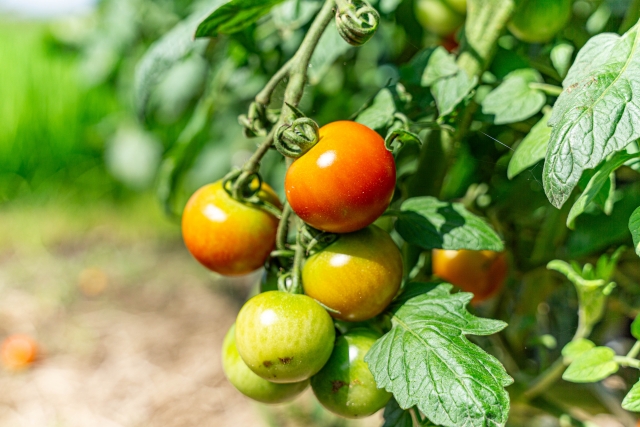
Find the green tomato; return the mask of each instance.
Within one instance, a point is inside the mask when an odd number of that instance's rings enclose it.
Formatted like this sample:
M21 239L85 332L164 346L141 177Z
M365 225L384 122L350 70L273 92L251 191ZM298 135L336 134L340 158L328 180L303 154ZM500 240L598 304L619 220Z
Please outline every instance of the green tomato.
M257 295L250 299L239 312L236 323L236 342L239 353L249 368L259 376L272 382L281 383L299 382L307 379L319 371L331 355L335 338L335 329L331 318L324 308L310 297L277 291L271 291Z
M328 362L318 374L311 378L311 385L314 393L322 405L330 411L347 418L359 418L368 416L373 414L385 406L391 397L391 393L377 387L373 376L364 360L365 355L380 336L371 330L365 329L354 329L337 338L333 352Z
M530 43L544 43L549 41L561 30L567 25L571 17L572 0L521 0L518 5L508 27L515 37L522 41Z
M464 22L464 16L456 12L452 7L440 0L417 0L415 7L416 17L419 23L427 30L440 36L448 36L455 32Z
M285 384L278 384L265 380L254 373L246 364L239 355L236 345L235 334L235 325L233 325L226 334L223 344L222 353L222 362L225 375L231 384L239 391L246 396L262 403L273 404L287 402L293 399L308 387L309 381L305 380L300 382Z
M467 0L444 0L448 6L452 8L457 12L461 14L466 14L467 8Z

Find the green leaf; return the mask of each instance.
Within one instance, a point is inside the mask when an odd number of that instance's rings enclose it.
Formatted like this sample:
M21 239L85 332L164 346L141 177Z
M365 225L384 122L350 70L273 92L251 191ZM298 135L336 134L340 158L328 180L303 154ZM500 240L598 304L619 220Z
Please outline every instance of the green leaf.
M598 195L605 184L610 181L610 175L619 167L628 161L635 158L639 157L640 153L630 154L624 152L620 152L615 154L608 160L597 168L595 173L590 180L583 192L573 205L569 213L567 220L567 226L573 230L575 226L575 219L584 212L586 208Z
M394 398L392 398L385 407L384 412L384 423L382 427L413 427L413 421L410 411L402 409Z
M630 331L631 331L632 336L638 340L640 340L640 315L634 319L634 320L631 325Z
M640 412L640 382L637 382L631 389L625 397L622 402L622 408L629 411L636 412Z
M629 229L631 233L633 240L635 250L637 255L640 256L640 206L634 210L629 219Z
M562 376L563 380L579 383L583 383L596 382L606 378L618 371L619 367L618 363L614 361L615 353L610 347L595 347L583 353L572 362Z
M426 87L433 85L437 80L455 75L459 70L459 69L455 62L455 56L447 52L445 48L441 46L437 46L430 55L428 61L421 78L421 86Z
M134 85L134 91L137 109L140 116L144 116L150 96L154 88L174 65L189 55L203 52L209 42L205 40L193 41L193 33L199 22L206 13L200 10L179 23L161 38L151 45L136 67ZM223 4L227 0L214 0L207 3L211 8Z
M581 338L574 341L569 342L562 350L562 355L566 361L572 361L582 354L591 349L595 347L595 344L591 341L585 338Z
M433 423L448 427L472 427L503 426L507 419L509 408L509 396L504 388L513 382L499 361L468 340L465 335L490 335L503 329L507 325L500 321L475 317L465 309L473 295L468 293L450 294L451 285L443 284L426 293L411 299L393 309L392 329L375 343L365 358L378 386L392 392L401 408L418 407Z
M522 121L538 113L546 103L546 96L542 91L528 87L530 83L542 83L543 79L537 71L532 69L520 69L512 72L507 75L502 83L485 97L482 103L482 110L484 114L491 114L495 116L494 121L495 124L506 124Z
M226 4L219 6L206 17L199 25L195 33L195 38L206 37L212 37L221 34L231 34L242 30L253 24L270 11L273 6L280 3L285 0L227 0Z
M403 203L395 225L396 229L405 241L427 249L439 248L456 250L461 249L502 251L504 247L503 242L493 229L482 219L466 210L462 204L445 202L432 197L418 197L408 199Z
M453 112L456 106L462 102L471 92L476 85L478 80L475 76L471 79L464 71L460 70L455 74L438 80L431 86L431 91L436 103L440 116L445 116Z
M564 90L557 100L549 123L553 128L544 166L543 185L547 196L553 205L559 208L566 202L584 170L594 168L610 154L622 150L630 143L640 137L640 127L637 123L640 119L640 39L639 24L622 36L608 33L592 37L580 51L563 84Z
M380 90L373 100L372 104L358 115L355 121L365 125L373 129L382 129L388 127L393 121L396 110L396 106L391 91L387 88Z
M508 167L507 176L511 179L526 169L534 165L544 159L548 143L551 133L551 129L548 125L548 121L551 115L550 109L532 128L516 148Z
M573 54L575 50L574 46L568 43L561 43L553 47L550 55L553 66L561 77L565 77L569 68L571 64Z

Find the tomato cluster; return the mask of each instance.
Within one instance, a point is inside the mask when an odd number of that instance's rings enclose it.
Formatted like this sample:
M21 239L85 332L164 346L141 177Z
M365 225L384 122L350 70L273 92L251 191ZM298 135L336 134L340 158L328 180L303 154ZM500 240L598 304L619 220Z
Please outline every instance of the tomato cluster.
M388 233L372 224L389 207L396 185L396 171L394 159L381 136L364 125L349 121L337 121L319 129L317 143L290 165L285 178L285 193L291 209L314 233L333 236L331 240L315 246L300 268L301 286L297 291L278 285L278 277L285 270L277 257L271 258L280 222L273 212L262 209L255 201L262 201L278 208L283 207L271 188L262 183L250 201L233 195L233 182L222 180L205 186L195 192L186 205L182 220L183 239L188 249L197 260L212 271L229 276L246 274L270 262L269 274L265 274L260 293L247 301L225 338L223 346L223 369L230 382L242 393L258 401L272 404L291 400L310 384L319 401L330 410L342 416L355 418L370 415L384 406L392 395L378 388L363 358L380 335L371 328L358 328L337 337L334 321L366 322L382 313L399 291L403 276L402 258L399 249Z

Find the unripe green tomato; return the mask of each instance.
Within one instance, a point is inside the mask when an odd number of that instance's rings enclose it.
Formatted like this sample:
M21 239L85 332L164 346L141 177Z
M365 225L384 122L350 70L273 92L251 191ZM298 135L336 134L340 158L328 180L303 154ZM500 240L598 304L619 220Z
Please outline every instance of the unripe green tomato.
M467 0L445 0L445 3L448 5L457 12L461 14L465 15L467 11Z
M333 352L328 362L318 374L311 378L311 385L314 393L322 405L330 411L347 418L359 418L368 416L373 414L385 406L391 397L391 393L377 387L373 376L364 360L365 355L380 336L371 330L365 329L354 329L337 338Z
M307 380L295 383L283 384L277 384L266 380L255 374L246 364L239 355L236 345L235 334L235 325L233 325L226 334L223 344L222 353L222 362L225 375L231 384L239 391L246 396L250 398L263 403L272 404L288 402L305 390L309 383Z
M341 235L338 240L309 258L303 267L302 274L305 294L333 310L329 313L335 318L348 321L364 321L382 313L398 292L402 280L403 268L401 254L396 244L387 233L376 226L372 225L359 231Z
M455 32L464 22L464 16L458 13L451 7L441 0L416 0L415 7L416 17L419 23L427 30L439 36L448 36Z
M331 317L317 302L307 296L277 291L270 291L256 296L247 301L238 314L236 325L236 343L239 354L250 369L262 378L278 383L291 383L306 380L319 371L331 355L335 338L335 330Z
M567 25L571 17L572 0L522 0L516 5L516 10L509 23L508 28L515 37L522 41L530 43L544 43L549 41L561 30Z

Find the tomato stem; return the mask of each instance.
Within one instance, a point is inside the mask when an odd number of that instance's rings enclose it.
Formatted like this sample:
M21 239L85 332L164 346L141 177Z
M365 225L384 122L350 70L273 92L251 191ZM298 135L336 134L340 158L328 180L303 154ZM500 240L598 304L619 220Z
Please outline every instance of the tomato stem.
M287 239L289 227L289 223L292 212L291 207L287 201L285 201L280 222L277 230L276 247L280 250L287 250Z
M289 75L289 81L285 90L283 106L278 121L258 148L242 168L242 173L234 184L233 197L241 197L240 190L252 174L259 170L261 160L273 144L275 132L294 112L291 107L297 107L304 92L304 88L307 78L307 72L311 57L321 37L333 16L334 0L326 0L322 8L316 17L296 53L272 78L256 97L256 102L267 104L273 91L281 80Z

